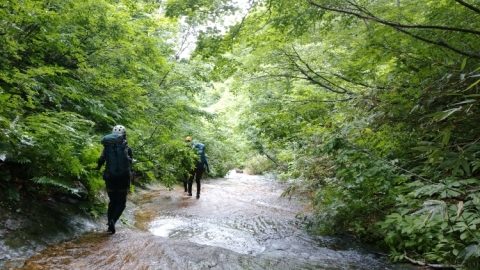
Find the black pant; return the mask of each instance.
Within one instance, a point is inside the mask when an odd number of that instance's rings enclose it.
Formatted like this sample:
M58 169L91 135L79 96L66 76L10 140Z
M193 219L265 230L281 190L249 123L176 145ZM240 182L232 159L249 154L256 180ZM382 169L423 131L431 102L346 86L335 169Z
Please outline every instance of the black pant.
M188 192L188 188L189 174L184 177L183 178L184 191L187 192Z
M188 193L191 194L192 194L192 190L193 180L195 179L197 187L197 196L201 195L200 194L201 185L200 182L202 175L205 170L203 165L197 165L190 175L188 182Z
M110 190L108 191L107 191L109 199L108 210L107 214L108 222L113 222L113 224L115 224L121 215L124 210L126 206L127 190Z

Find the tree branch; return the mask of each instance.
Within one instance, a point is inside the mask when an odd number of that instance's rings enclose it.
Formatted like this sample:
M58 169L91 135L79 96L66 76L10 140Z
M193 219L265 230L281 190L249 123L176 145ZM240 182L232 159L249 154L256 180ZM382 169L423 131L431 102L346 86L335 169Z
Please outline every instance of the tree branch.
M336 77L342 80L352 84L362 86L366 88L375 89L386 89L386 87L380 86L373 86L360 82L353 81L353 80L337 73L332 73L331 75Z
M457 269L458 266L449 265L437 264L432 264L424 262L410 258L405 254L404 255L405 259L409 261L411 263L422 266L425 266L437 269Z
M332 103L341 102L345 102L349 101L353 99L353 97L349 97L349 98L340 99L328 100L310 99L296 100L283 100L284 102L299 103Z
M284 52L284 54L290 61L293 65L296 71L299 71L306 78L303 78L309 81L313 84L320 86L325 89L332 92L339 94L345 94L352 95L353 93L343 88L337 86L333 84L328 80L327 80L322 76L319 75L315 72L313 70L310 66L306 66L307 70L306 70L299 65L295 59L293 55L291 55L286 52ZM317 79L308 72L314 73L313 74L326 82L326 83L323 82ZM301 60L302 64L306 65L306 62ZM340 90L334 88L336 87L340 89Z
M172 68L168 70L162 77L159 83L159 84L160 89L164 84L166 80L166 79L172 70L174 68Z
M305 80L305 77L292 75L288 74L268 74L264 75L248 78L252 80L267 78L279 78L296 79L300 79Z
M480 54L476 53L468 52L456 48L442 40L436 41L425 38L405 30L414 28L419 29L442 30L457 31L462 30L461 32L467 33L471 33L475 34L480 35L480 31L440 26L424 25L406 25L392 22L384 20L374 16L361 14L353 11L336 8L322 5L317 3L312 0L307 0L310 4L318 8L340 13L352 15L359 18L372 21L379 23L383 25L390 26L398 31L408 35L414 38L430 44L439 46L450 50L462 55L474 58L480 59ZM359 11L362 12L362 9Z
M476 53L466 52L454 47L443 40L440 40L436 41L425 38L422 37L405 30L398 28L394 28L398 31L410 36L414 38L425 42L431 44L446 48L459 54L470 57L480 59L480 54Z
M383 90L387 88L383 86L375 86L369 85L365 83L355 81L349 78L337 73L329 73L326 75L330 75L349 83L350 83L354 85L360 86L371 89L378 89ZM271 77L287 78L296 79L305 79L305 77L298 76L287 74L266 74L268 75L257 76L250 79L259 79Z
M459 3L459 4L464 6L469 9L475 12L480 14L480 8L478 8L470 4L465 2L466 1L459 0L455 0L455 2Z
M242 18L239 24L238 24L234 27L232 32L230 36L232 41L240 32L244 25L246 20L254 6L255 2L250 0L248 3L249 5L246 11L244 16L242 16Z
M352 1L346 1L354 6L357 10L366 14L366 15L361 14L353 11L342 9L330 7L323 6L317 3L312 0L306 0L311 4L320 8L326 9L332 11L347 13L355 16L361 18L378 22L379 23L390 26L395 27L410 29L423 29L438 30L458 32L471 34L480 35L480 31L471 29L438 25L422 25L414 24L410 25L404 24L397 22L389 21L378 17L369 12L365 9L357 4L350 2ZM461 1L457 0L455 1Z
M321 75L312 68L305 60L301 58L300 54L295 50L294 46L292 46L292 50L293 50L297 58L310 72L314 74L318 77L322 79L331 85L340 89L345 93L347 93L351 95L353 93L346 89L338 85L325 77Z
M177 60L179 59L181 54L188 48L187 41L188 43L188 39L191 34L195 35L196 34L191 32L194 31L195 31L192 26L192 25L189 24L188 27L181 38L182 39L178 48L178 50L175 54L174 58Z

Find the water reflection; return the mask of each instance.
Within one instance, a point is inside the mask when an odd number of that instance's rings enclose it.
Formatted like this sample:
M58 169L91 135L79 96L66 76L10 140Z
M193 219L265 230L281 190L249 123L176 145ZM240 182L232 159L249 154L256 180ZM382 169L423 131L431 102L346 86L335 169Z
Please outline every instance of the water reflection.
M259 244L252 234L244 231L214 222L207 222L189 218L190 219L179 217L178 218L172 217L170 218L163 218L155 220L151 225L150 232L155 235L158 236L181 240L185 240L203 245L215 246L224 248L243 254L257 254L262 252L266 249Z

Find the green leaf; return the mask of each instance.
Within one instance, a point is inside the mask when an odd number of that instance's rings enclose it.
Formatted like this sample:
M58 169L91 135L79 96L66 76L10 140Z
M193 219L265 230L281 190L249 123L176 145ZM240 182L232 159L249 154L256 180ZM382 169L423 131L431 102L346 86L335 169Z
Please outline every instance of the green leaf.
M447 110L435 113L432 116L433 120L438 122L442 121L446 119L450 116L456 112L460 111L463 108L459 107L455 107L457 108L454 108Z
M74 195L78 197L80 197L79 189L71 186L66 183L65 182L65 181L55 179L48 177L42 176L40 177L36 177L32 178L33 182L37 183L37 184L55 187Z
M457 205L457 209L456 218L457 220L461 215L463 211L464 207L464 203L463 201L459 201Z
M478 79L478 80L468 86L464 91L467 91L474 87L479 83L480 83L480 79Z
M449 145L447 144L451 141L450 140L452 132L451 128L450 128L443 130L441 134L442 136L442 145L444 146Z
M465 57L462 62L461 64L460 71L463 71L464 70L467 63L468 58L466 57Z
M452 104L452 106L456 106L461 105L473 103L477 102L477 100L473 99L469 99L456 103Z

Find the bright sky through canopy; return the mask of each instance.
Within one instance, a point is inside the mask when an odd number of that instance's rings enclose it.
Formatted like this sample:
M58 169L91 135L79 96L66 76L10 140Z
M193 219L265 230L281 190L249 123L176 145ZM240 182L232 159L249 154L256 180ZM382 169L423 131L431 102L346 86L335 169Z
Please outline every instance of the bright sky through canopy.
M223 17L221 21L217 22L209 22L206 24L193 29L186 26L186 22L182 21L182 26L181 26L183 30L179 39L178 52L178 58L181 59L189 58L191 54L195 49L198 36L200 31L204 30L208 27L217 28L223 33L229 30L227 29L232 26L241 21L242 17L245 16L248 11L249 4L249 0L232 0L231 3L240 9L234 14Z

